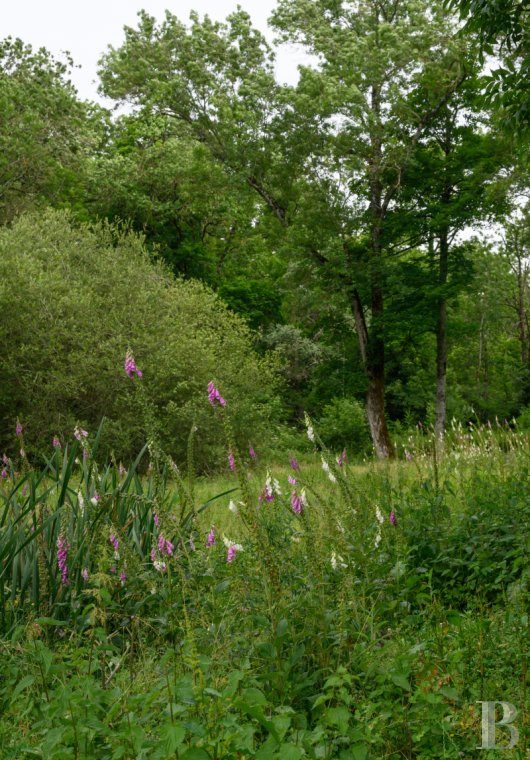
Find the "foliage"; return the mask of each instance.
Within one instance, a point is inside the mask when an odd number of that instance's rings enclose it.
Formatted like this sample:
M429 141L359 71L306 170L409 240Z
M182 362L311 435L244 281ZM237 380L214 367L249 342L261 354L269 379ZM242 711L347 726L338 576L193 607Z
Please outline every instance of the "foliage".
M12 467L0 484L1 506L3 641L0 733L5 759L35 754L48 757L188 759L376 758L397 755L446 759L472 755L480 737L480 714L475 702L497 693L517 706L525 703L528 635L527 536L528 470L521 466L528 456L528 439L508 429L453 428L443 461L432 458L433 437L422 434L409 447L413 462L394 465L394 472L373 464L360 471L346 463L339 467L307 419L307 431L316 451L291 472L299 482L286 486L286 471L249 470L237 447L233 448L239 491L236 512L212 504L186 524L178 517L193 481L178 477L173 487L154 459L151 479L140 481L132 465L126 475L113 467L98 470L88 438L61 454L56 450L44 470L16 475ZM67 540L69 584L62 584L56 541L58 531ZM214 400L216 416L233 446L229 396L225 408ZM257 500L265 479L273 499ZM293 510L291 489L301 497L301 510ZM520 742L528 742L527 729L522 726Z
M0 329L2 446L11 448L14 442L11 432L18 414L27 431L27 454L47 449L53 435L68 437L77 423L92 431L106 417L101 451L112 450L117 458L131 458L149 434L145 427L146 407L163 445L179 462L185 458L187 436L192 425L199 427L200 435L196 456L199 468L225 454L215 447L219 435L212 425L204 401L204 389L212 378L221 380L233 396L236 428L246 436L249 425L257 436L276 419L275 377L267 359L259 359L253 351L251 335L242 321L229 312L219 299L198 282L176 281L160 263L153 263L145 252L141 238L129 232L104 225L75 227L66 213L49 212L44 215L22 217L10 228L0 229L0 306L3 317ZM127 347L132 348L150 391L130 382L122 369Z
M68 78L72 62L69 58L64 63L55 59L44 49L35 51L19 39L8 38L0 42L0 224L6 224L22 211L48 204L76 208L82 204L80 176L89 157L96 152L104 136L105 120L102 109L79 101L74 88Z

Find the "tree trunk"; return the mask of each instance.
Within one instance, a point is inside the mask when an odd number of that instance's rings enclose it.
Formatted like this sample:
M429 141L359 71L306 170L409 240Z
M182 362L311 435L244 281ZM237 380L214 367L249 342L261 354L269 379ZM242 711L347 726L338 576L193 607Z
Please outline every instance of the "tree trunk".
M449 244L448 246L448 229L444 228L441 232L439 240L440 249L439 272L439 283L442 289L438 302L438 315L436 335L436 393L435 416L435 435L437 440L442 441L445 432L446 412L446 379L447 357L447 300L442 288L447 284Z
M369 344L369 337L363 310L358 291L354 290L352 296L352 309L355 321L363 367L367 379L366 412L375 453L378 458L384 459L393 457L394 451L386 422L384 396L385 391L384 376L384 359L381 363L381 350L384 346L379 345L373 340ZM375 359L379 356L379 362Z

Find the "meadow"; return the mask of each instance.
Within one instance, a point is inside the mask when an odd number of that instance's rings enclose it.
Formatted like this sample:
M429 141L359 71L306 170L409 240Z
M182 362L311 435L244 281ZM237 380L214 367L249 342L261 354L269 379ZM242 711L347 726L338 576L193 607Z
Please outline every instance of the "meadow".
M0 734L1 758L118 758L258 760L493 757L503 747L505 757L523 757L530 740L527 720L528 582L530 490L528 437L507 424L480 427L452 425L442 453L428 430L416 429L394 462L349 461L348 452L328 451L308 417L306 423L311 451L266 464L258 446L241 452L232 438L229 403L210 389L211 414L226 436L226 469L209 477L193 475L193 430L188 443L188 472L183 472L150 440L130 465L98 462L99 437L78 428L69 442L56 440L43 467L30 466L25 458L4 461L0 487L0 623L2 636ZM518 744L508 750L509 732L497 728L497 750L481 750L481 707L478 701L507 701L517 707ZM24 432L20 424L16 431L24 455Z

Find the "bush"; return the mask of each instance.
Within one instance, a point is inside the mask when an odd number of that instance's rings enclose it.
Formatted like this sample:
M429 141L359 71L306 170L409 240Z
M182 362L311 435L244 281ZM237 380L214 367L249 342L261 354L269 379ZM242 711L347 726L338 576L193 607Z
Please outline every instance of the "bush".
M49 450L53 435L70 436L76 423L93 430L104 416L106 420L102 442L105 454L112 448L117 458L129 459L145 442L145 400L150 398L162 443L177 460L184 458L189 430L194 423L198 428L196 458L199 466L217 461L225 446L215 448L219 433L208 404L206 386L213 378L230 402L235 427L245 445L250 429L254 440L268 431L277 411L274 374L270 361L258 358L252 348L252 332L207 288L197 282L175 280L164 267L150 260L138 235L105 224L75 227L67 213L50 211L43 216L24 215L10 228L0 230L0 417L3 431L0 445L8 449L14 442L14 427L17 416L24 425L28 452ZM124 355L129 346L144 374L141 383L128 379L123 370Z
M318 425L319 434L325 443L332 448L339 449L346 445L352 453L363 454L370 450L370 438L367 420L363 407L356 399L335 398L325 406Z

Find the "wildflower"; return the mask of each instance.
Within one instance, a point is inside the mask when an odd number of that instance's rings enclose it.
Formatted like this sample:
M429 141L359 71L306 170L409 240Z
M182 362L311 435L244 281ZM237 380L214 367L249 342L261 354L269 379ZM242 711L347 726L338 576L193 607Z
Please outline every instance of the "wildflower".
M21 492L23 497L25 497L28 495L29 491L29 489L27 485L24 485Z
M129 378L132 378L135 373L140 379L143 374L141 370L137 368L135 361L132 351L128 349L125 357L124 368L125 372Z
M77 498L78 504L81 514L84 514L85 506L84 498L83 497L81 492L80 490L77 494Z
M153 516L154 523L156 527L159 527L160 521L159 517L157 513L154 513Z
M222 397L212 381L208 385L208 397L210 402L213 407L218 403L223 408L226 404L225 399Z
M153 547L151 550L150 554L151 560L154 563L156 559L156 549Z
M60 439L56 436L54 436L53 439L52 444L54 449L61 449L61 444Z
M384 517L379 507L376 507L376 518L378 522L378 523L382 525L384 522Z
M57 558L59 570L61 574L61 584L64 586L69 585L68 571L68 567L67 563L69 546L68 542L65 536L61 533L58 537L57 542Z
M257 455L252 445L250 445L249 448L249 455L251 458L251 459L255 460L257 459Z
M2 457L2 461L4 465L8 466L9 464L9 460L5 453L4 453Z
M188 541L191 551L195 551L196 549L195 543L194 542L193 537L190 537L189 542Z
M25 458L26 456L25 450L22 447L20 450L20 454L21 458Z
M158 549L161 554L167 554L168 556L172 556L174 551L174 545L170 541L166 539L160 534L158 542Z
M296 491L293 490L291 496L291 505L293 510L296 514L300 514L302 509L302 502Z
M307 431L307 435L309 440L314 443L315 441L315 436L311 421L306 412L304 415L304 419Z
M122 585L122 587L125 583L127 577L125 572L123 570L120 574L119 578Z
M17 419L16 427L15 432L16 430L16 436L18 437L22 436L23 431L23 427Z
M216 529L212 528L209 533L207 538L206 545L210 549L215 543L216 538L215 534L215 530Z
M235 557L237 552L243 551L243 545L239 544L232 541L225 536L223 536L223 542L227 549L227 561L228 563L232 562Z
M83 568L81 571L81 575L83 579L85 582L88 581L89 577L89 572L87 568Z
M233 500L230 500L228 507L229 511L237 515L239 512L238 508L234 502Z
M235 462L233 454L231 448L229 448L228 453L228 460L231 471L235 471Z
M412 461L413 459L413 457L411 453L410 453L406 448L404 452L406 461Z
M109 540L115 551L116 552L118 552L119 548L119 541L117 537L113 534L111 534L109 538Z
M389 520L392 525L396 525L397 521L396 513L393 511L392 510L389 516Z
M0 474L1 478L5 479L8 478L8 473L5 467L1 470Z
M97 491L95 491L93 496L90 501L94 505L92 506L96 506L101 499L101 497Z
M297 484L297 479L290 475L288 477L288 483L291 485L296 486Z
M382 538L380 530L379 530L376 535L374 542L374 547L377 549L380 543Z
M345 570L348 566L344 561L343 557L334 551L332 551L330 562L333 570L335 570L339 567Z
M328 463L324 458L325 457L321 456L322 466L323 469L332 483L337 483L335 475L331 472L330 467Z
M81 441L81 438L85 438L89 436L87 431L76 426L75 430L74 431L74 437L79 441Z
M119 463L118 472L120 477L124 477L127 473L127 471L122 462Z
M153 564L156 570L160 573L162 573L166 571L166 563L162 561L158 560L153 560Z
M298 472L300 468L297 460L295 457L289 456L289 462L292 469Z
M346 449L343 449L342 454L340 454L337 458L337 465L340 467L344 466L343 465L346 461Z

